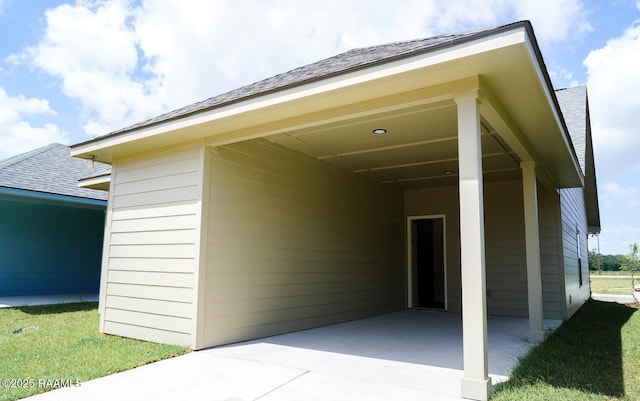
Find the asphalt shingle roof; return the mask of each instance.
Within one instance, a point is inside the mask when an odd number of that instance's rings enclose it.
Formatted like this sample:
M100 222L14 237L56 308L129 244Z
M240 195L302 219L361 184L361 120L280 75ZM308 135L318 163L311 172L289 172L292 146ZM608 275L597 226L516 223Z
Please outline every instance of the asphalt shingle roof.
M587 125L587 90L586 86L578 86L570 88L562 89L556 91L556 96L561 110L583 174L585 174Z
M263 95L353 71L433 51L440 48L455 46L465 41L476 39L520 26L532 30L530 23L526 20L502 26L453 34L447 34L426 38L396 42L350 50L344 53L303 66L199 102L187 106L107 134L83 143L95 141L111 136L171 120L177 119L192 114L234 103L253 97Z
M0 161L0 187L13 188L38 192L101 200L107 200L108 192L81 188L77 187L78 179L109 170L111 165L95 162L92 169L86 161L71 157L68 146L55 143Z

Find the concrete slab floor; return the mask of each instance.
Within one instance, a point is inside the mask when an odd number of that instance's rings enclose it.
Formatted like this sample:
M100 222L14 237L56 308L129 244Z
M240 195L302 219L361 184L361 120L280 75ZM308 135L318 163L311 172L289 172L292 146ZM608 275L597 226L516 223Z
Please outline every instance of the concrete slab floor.
M460 314L409 310L374 317L199 351L84 383L80 387L59 389L29 398L34 401L73 400L205 400L238 401L377 400L401 399L405 401L426 400L459 401L462 372L462 327ZM505 379L516 363L518 357L527 351L528 319L490 316L488 323L489 339L489 368L494 384ZM546 321L547 328L557 326L560 321Z
M98 302L98 295L94 293L92 294L60 294L46 295L24 296L4 297L0 297L0 308L25 306L38 305L58 304L63 303L86 302Z

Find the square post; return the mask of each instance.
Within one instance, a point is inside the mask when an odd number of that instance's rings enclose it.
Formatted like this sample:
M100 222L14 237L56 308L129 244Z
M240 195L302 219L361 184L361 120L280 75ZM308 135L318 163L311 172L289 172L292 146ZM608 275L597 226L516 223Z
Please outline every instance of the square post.
M544 338L543 306L539 231L536 175L535 170L535 163L531 161L521 162L523 185L523 193L526 251L529 322L529 333L528 338L530 342L534 343L541 342Z
M457 105L458 131L459 175L461 258L463 337L464 373L461 386L462 397L475 400L488 400L492 391L491 380L488 375L488 356L486 290L484 216L481 137L479 105L479 94L476 90L454 95L454 99Z

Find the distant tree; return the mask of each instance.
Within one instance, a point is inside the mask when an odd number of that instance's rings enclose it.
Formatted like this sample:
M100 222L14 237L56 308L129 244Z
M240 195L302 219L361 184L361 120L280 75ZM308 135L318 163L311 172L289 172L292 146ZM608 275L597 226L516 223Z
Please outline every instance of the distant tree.
M619 271L625 260L625 255L602 255L601 269L604 271Z
M601 274L602 270L603 255L602 255L595 249L589 251L588 257L589 265L589 269L593 271L597 271L599 275Z
M640 246L635 242L629 245L630 252L625 256L625 260L621 268L625 271L629 271L631 273L632 281L632 287L635 286L635 274L637 274L640 268Z

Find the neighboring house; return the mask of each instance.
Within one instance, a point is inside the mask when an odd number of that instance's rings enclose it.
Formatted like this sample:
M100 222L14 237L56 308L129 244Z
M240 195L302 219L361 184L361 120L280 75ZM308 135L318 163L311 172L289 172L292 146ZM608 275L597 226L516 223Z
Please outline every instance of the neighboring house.
M486 400L492 390L487 367L487 314L529 317L531 342L543 339L543 318L568 319L589 297L586 236L600 229L585 88L567 89L562 97L572 117L564 119L530 24L525 21L496 28L357 49L296 69L71 147L72 155L112 164L100 304L102 332L148 340L189 345L197 349L415 307L463 312L464 351L463 397Z
M61 144L53 144L0 161L0 297L54 294L97 294L99 289L100 268L107 194L103 191L79 188L77 182L79 178L107 169L108 165L96 162L93 168L85 161L70 156L69 147Z

